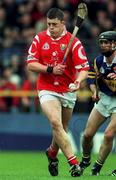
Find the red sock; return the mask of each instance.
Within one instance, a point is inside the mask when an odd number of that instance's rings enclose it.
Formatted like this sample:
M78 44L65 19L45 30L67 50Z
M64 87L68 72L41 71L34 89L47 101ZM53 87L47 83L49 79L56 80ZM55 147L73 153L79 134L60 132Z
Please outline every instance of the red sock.
M51 145L48 149L48 153L49 157L53 158L54 160L56 158L58 151L59 150L57 150L52 146Z
M70 156L72 157L68 158L68 163L71 165L79 164L77 159L76 156Z

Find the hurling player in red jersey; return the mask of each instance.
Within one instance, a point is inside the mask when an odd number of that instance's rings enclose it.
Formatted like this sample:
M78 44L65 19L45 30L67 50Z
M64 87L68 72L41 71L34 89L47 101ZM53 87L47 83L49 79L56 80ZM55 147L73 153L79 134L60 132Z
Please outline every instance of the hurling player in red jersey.
M83 47L79 39L75 38L65 63L62 62L66 49L71 37L71 33L67 32L64 21L64 14L59 8L53 8L48 11L47 16L47 30L39 33L35 37L30 47L28 52L27 63L27 68L32 71L38 73L37 87L39 99L40 100L41 108L51 124L53 137L51 144L47 150L46 153L49 163L48 167L49 171L52 176L58 176L58 162L57 156L59 148L61 149L65 156L70 166L71 166L70 171L72 176L80 176L80 170L79 163L77 159L72 150L71 144L68 138L67 132L68 124L72 114L76 99L76 90L78 90L82 81L87 77L89 67L86 55ZM75 83L75 88L72 90L69 89L69 83Z

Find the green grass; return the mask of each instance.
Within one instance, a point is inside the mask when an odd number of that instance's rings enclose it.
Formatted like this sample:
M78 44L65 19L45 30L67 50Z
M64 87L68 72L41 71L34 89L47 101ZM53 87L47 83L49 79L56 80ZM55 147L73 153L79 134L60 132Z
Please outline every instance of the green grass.
M112 170L116 168L116 154L111 154L108 158L101 172L101 175L96 177L90 176L90 174L91 166L86 169L83 176L74 178L75 177L71 177L69 173L69 165L68 165L64 156L60 154L59 157L59 162L60 160L59 167L59 176L57 177L51 177L48 172L47 169L47 161L46 157L44 153L36 152L1 152L0 155L0 180L49 180L70 180L74 179L85 180L111 180L116 178L108 176L108 175ZM92 158L92 161L93 163L96 157L95 154Z

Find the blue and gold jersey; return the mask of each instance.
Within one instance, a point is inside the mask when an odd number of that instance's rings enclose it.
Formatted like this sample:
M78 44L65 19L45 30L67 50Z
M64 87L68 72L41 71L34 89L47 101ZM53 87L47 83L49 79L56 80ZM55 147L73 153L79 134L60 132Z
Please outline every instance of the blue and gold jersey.
M111 64L108 64L106 61L106 60L105 56L101 55L99 56L97 56L94 60L93 64L90 64L90 68L87 81L88 81L89 85L92 84L96 84L96 77L97 79L97 83L100 91L108 95L109 96L116 96L116 80L113 80L107 77L108 74L111 73L116 73L116 56L113 60Z

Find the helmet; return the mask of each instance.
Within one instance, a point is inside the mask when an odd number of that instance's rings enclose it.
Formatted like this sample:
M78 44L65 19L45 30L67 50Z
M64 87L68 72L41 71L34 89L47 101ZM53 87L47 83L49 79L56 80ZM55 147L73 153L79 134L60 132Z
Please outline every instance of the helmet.
M99 36L99 40L102 40L103 38L103 40L116 41L116 31L108 31L101 33Z

